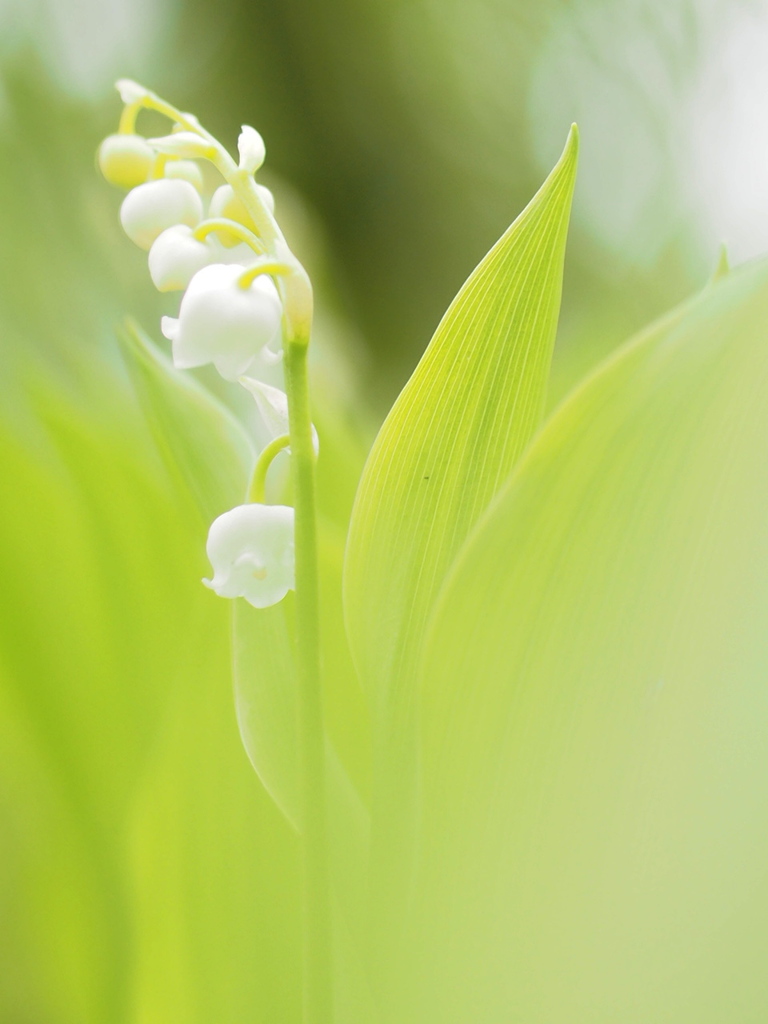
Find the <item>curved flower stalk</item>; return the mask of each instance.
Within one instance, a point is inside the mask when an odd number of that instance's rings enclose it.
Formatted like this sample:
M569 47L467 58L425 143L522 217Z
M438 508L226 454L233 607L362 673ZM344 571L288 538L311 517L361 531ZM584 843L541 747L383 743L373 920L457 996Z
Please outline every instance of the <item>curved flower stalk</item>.
M267 155L262 138L252 126L242 126L236 160L200 123L137 83L126 79L116 83L124 105L118 131L102 142L98 164L109 183L128 190L119 215L127 235L147 253L151 280L160 291L183 291L178 318L163 317L162 331L171 342L174 365L183 369L212 364L225 380L239 380L254 396L271 438L256 464L247 503L220 515L210 527L207 550L214 572L204 583L223 598L243 598L258 609L277 604L293 588L296 594L296 638L300 717L299 727L305 910L305 1024L332 1024L330 920L325 807L325 743L319 667L318 584L314 469L318 440L310 419L307 358L313 309L312 289L306 273L291 251L275 219L273 195L253 178ZM265 476L275 455L290 451L295 508L264 503ZM167 135L146 139L136 132L140 111L152 110L169 118L172 129ZM286 393L255 379L255 372L282 359ZM223 179L211 196L206 195L201 164L208 163Z

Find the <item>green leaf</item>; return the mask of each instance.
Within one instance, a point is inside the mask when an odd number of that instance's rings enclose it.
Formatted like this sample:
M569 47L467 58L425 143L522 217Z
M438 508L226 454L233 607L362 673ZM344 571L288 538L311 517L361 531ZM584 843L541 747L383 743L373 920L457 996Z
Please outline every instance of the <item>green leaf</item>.
M233 601L233 651L236 709L241 735L253 767L267 790L294 827L299 827L300 803L298 756L297 684L293 648L294 641L289 617L292 611L293 597L289 594L284 601L267 609L255 609L242 600Z
M250 443L236 418L189 374L179 372L136 325L129 321L120 336L129 357L129 364L158 445L171 474L191 491L206 525L222 511L243 502L252 455ZM295 673L290 615L293 601L290 596L274 608L254 609L241 599L232 603L234 676L237 717L245 749L264 787L295 828L298 824L298 792Z
M176 481L182 484L194 497L206 525L224 511L243 501L254 458L252 446L242 427L232 413L189 374L178 371L135 322L129 320L118 334L127 356L127 362L159 450Z
M398 1020L489 1023L504 1019L599 1024L673 1020L678 1024L719 1024L723 1019L760 1020L768 1013L768 987L759 966L767 957L768 855L768 529L768 346L768 263L736 269L618 353L571 395L544 428L458 559L434 617L423 665L424 806L418 897L407 954L416 959Z
M206 522L226 508L242 501L251 460L251 448L244 431L232 414L188 374L179 373L132 322L120 336L131 357L130 364L160 449L171 471L193 494ZM292 825L300 831L296 679L292 614L292 594L278 605L267 609L253 609L244 600L233 601L233 645L236 707L241 736L252 765L268 793ZM349 908L361 907L367 832L367 813L330 741L328 745L329 813L337 825L338 840L331 856L336 869L336 888L350 927L360 933L358 914ZM340 659L329 650L325 657L336 666Z
M50 385L34 392L36 432L0 423L0 553L4 574L3 614L0 618L0 744L3 748L0 901L7 944L0 995L0 1020L18 1020L19 1007L36 1019L114 1021L130 1019L233 1022L248 1019L291 1021L300 1019L300 993L284 980L300 973L300 876L295 839L256 781L239 744L232 710L227 605L202 588L197 561L204 539L196 509L171 490L142 423L126 406L127 390L105 375L103 387L109 419Z
M236 705L240 733L252 764L267 791L295 829L302 832L298 722L298 685L294 656L292 594L279 604L266 609L254 609L241 599L234 602L234 658ZM330 739L326 738L326 788L328 803L331 878L339 917L338 954L347 960L363 941L366 898L369 815Z
M256 610L240 599L233 603L233 637L235 692L238 720L246 750L261 781L293 826L300 829L299 763L298 758L298 695L295 656L294 596L291 592L277 606ZM349 442L337 425L335 430L324 429L321 438L318 546L321 596L321 643L325 721L329 745L329 772L348 777L340 789L349 789L350 817L357 820L368 815L361 807L351 808L368 789L369 732L365 706L346 645L340 601L342 556L344 533L325 513L338 504L340 490L351 490L345 478L360 467L344 467L339 452ZM333 472L331 488L326 475ZM336 512L343 519L343 510Z
M434 598L459 547L510 471L538 425L541 416L560 302L564 250L577 161L578 138L574 125L560 161L533 200L471 275L444 316L421 362L384 423L366 465L353 511L345 569L345 607L352 652L377 711L391 701L410 702L409 675Z

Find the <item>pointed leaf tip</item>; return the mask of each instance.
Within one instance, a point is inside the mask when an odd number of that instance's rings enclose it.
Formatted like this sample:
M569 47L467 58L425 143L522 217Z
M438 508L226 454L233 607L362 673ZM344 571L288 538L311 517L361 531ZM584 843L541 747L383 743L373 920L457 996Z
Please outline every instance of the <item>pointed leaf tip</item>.
M727 276L730 272L731 268L726 243L721 243L719 250L717 262L709 282L710 285L715 283Z
M565 245L577 165L578 133L574 125L559 160L530 203L473 272L446 313L422 359L381 429L363 474L352 518L345 567L345 603L349 636L363 682L384 706L391 700L408 702L408 678L431 607L455 555L537 429L542 413L559 310Z
M580 144L580 135L577 123L573 122L570 127L568 132L563 150L559 159L553 169L552 174L556 174L560 168L567 164L575 163L578 159Z

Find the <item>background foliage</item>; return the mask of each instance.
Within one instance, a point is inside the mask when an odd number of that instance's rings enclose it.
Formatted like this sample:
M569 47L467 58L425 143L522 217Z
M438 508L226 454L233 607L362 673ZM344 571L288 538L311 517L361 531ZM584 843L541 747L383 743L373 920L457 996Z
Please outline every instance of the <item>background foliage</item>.
M219 3L43 0L2 7L0 186L0 559L4 570L0 630L0 1017L11 1024L291 1021L298 1019L299 913L295 838L252 771L239 740L231 685L228 608L200 585L209 509L162 457L135 368L118 341L117 327L128 312L154 336L168 301L152 292L144 261L116 226L117 198L93 170L93 152L115 122L114 76L142 77L232 142L244 119L262 129L281 218L318 286L320 309L315 357L330 720L337 751L364 796L370 792L366 710L341 632L341 553L357 481L373 434L463 280L540 186L574 118L582 125L583 158L566 263L563 309L548 406L630 333L704 285L723 237L738 261L761 251L768 236L765 99L768 8L759 1L455 0ZM708 882L714 921L731 921L758 958L759 860L763 651L758 623L764 604L764 428L753 392L764 379L765 271L758 267L727 283L596 377L556 416L517 478L512 525L498 510L441 606L433 637L455 637L502 546L519 589L495 600L537 643L494 647L476 639L490 665L520 664L518 704L528 712L531 793L548 792L550 803L520 802L535 837L514 863L536 893L550 893L563 864L577 875L593 848L576 843L565 859L536 862L536 842L555 849L575 817L596 821L626 793L577 770L567 758L598 743L585 708L594 700L616 727L643 711L654 743L691 754L644 773L630 745L601 753L645 810L647 835L688 807L690 815L649 865L625 858L636 825L622 820L605 848L624 866L569 893L565 918L576 930L581 899L614 908L621 892L651 937L639 951L643 970L685 946ZM473 936L488 890L443 907L439 895L480 862L498 892L518 898L490 840L440 857L440 835L470 820L479 836L494 808L479 797L499 771L498 749L429 730L420 741L434 764L475 767L455 780L464 803L435 806L419 840L434 856L411 926L415 945L435 918ZM528 1019L553 1021L563 1002L579 1021L574 986L617 941L608 928L553 935L547 914L537 917L528 977L547 979L552 955L570 963L563 989L515 983ZM728 992L741 992L740 1020L761 1020L765 997L749 956L728 961L712 946L706 974L727 979L704 992L691 1020L722 1020ZM505 998L497 989L451 990L457 957L492 957L503 922L492 918L484 947L437 949L427 980L402 982L414 1008L440 990L459 1021L464 1000ZM436 722L467 713L486 724L504 722L492 688L443 708L439 691L424 694ZM640 1020L685 999L686 986L649 995L641 969L625 989L617 968L600 1013L641 985ZM532 696L524 681L568 677L570 718L546 718L557 696ZM719 832L748 836L741 853L715 847L678 890L700 838ZM225 509L238 481L198 446L187 459L222 476L206 498ZM590 689L579 659L598 650L601 679L622 679L625 704ZM669 914L687 922L652 954L654 911L674 894ZM435 638L427 678L460 675L460 654ZM652 716L671 666L682 666L669 718ZM704 669L711 700L690 725L694 669ZM696 805L690 786L703 778L724 796L712 806ZM577 480L561 467L568 436L585 471ZM699 460L676 492L676 467L686 464L700 428ZM722 680L740 679L738 713L723 699ZM590 472L610 481L600 501L589 490ZM220 395L246 423L250 409L223 390ZM609 384L611 397L594 423L591 405ZM572 515L537 516L543 501ZM536 750L562 752L541 766ZM571 544L572 523L590 524ZM734 655L716 637L737 637Z

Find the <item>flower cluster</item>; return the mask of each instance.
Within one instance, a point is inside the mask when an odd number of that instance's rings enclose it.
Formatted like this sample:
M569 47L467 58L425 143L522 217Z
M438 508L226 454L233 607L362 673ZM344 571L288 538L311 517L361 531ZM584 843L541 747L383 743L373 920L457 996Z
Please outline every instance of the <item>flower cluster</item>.
M255 476L263 482L269 462L279 450L288 448L288 400L285 393L257 379L258 368L281 361L285 309L275 279L297 270L274 219L274 197L254 177L266 158L263 140L254 128L243 126L238 142L238 163L189 113L185 115L133 81L121 80L116 84L125 105L118 132L105 138L97 154L103 176L112 184L127 191L119 216L127 236L148 254L149 274L158 291L183 291L177 318L163 317L162 332L171 343L174 365L186 369L212 364L225 380L239 381L252 393L271 440L257 464ZM213 579L203 581L223 597L242 596L257 608L279 602L294 585L293 508L263 504L263 493L256 493L255 499L220 516L210 528L207 550L214 569ZM166 114L174 124L169 135L147 139L136 132L137 115L144 108ZM225 180L210 186L211 170Z

